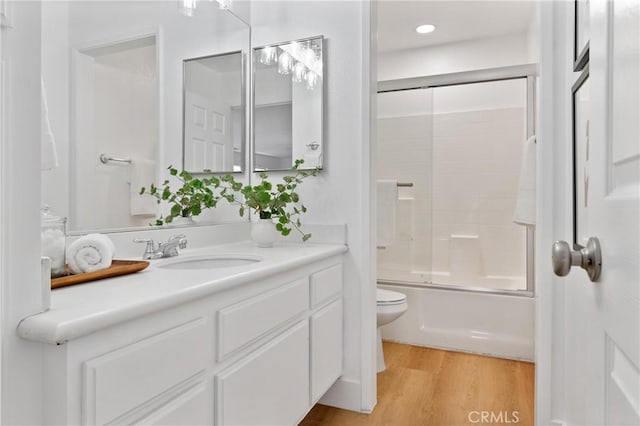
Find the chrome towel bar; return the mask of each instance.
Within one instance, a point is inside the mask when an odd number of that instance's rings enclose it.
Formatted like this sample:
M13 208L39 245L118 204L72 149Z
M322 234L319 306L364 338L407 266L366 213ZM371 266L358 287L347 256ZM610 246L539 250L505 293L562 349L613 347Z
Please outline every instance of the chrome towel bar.
M131 159L125 159L113 157L111 157L104 153L102 153L99 157L100 162L104 164L108 164L110 162L117 162L131 164Z

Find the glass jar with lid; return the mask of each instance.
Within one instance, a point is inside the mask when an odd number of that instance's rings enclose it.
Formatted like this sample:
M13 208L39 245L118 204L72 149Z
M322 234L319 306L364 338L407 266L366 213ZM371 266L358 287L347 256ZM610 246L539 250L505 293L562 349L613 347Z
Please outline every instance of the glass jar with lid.
M65 276L65 269L66 261L65 257L66 245L66 218L53 215L47 205L41 209L41 256L51 258L51 278Z

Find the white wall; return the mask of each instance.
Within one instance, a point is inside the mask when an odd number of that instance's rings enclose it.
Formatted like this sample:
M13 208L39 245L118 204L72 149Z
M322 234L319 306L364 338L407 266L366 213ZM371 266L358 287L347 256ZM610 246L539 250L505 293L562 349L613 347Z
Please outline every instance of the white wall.
M300 191L301 197L309 211L302 219L303 223L333 224L346 223L349 249L345 265L345 300L344 375L323 401L355 410L372 410L375 399L374 343L375 322L374 281L369 270L372 261L369 249L369 150L368 129L369 65L368 46L369 2L291 1L258 2L252 3L252 45L257 46L320 35L326 37L325 114L324 120L325 140L325 168L319 176L305 182ZM282 173L272 173L276 181Z
M42 311L39 249L40 245L39 222L40 183L39 175L40 157L40 119L38 115L40 99L40 2L15 2L10 5L9 16L13 28L2 28L2 130L0 146L0 205L2 209L0 228L0 280L2 308L1 324L2 328L2 424L43 424L42 411L42 354L40 345L21 340L16 334L16 326L23 317Z
M535 49L535 32L527 33L508 35L433 46L419 49L411 49L380 54L378 64L378 81L433 75L515 65L519 65L536 62L534 53L529 51Z

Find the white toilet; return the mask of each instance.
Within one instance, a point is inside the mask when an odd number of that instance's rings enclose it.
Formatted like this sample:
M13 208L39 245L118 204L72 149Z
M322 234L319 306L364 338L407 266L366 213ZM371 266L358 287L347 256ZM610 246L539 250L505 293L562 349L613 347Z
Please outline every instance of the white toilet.
M408 307L406 299L406 295L398 292L378 288L376 289L377 309L377 337L378 341L377 360L377 371L381 372L385 370L385 365L382 344L382 336L380 327L389 323L395 320L405 313Z

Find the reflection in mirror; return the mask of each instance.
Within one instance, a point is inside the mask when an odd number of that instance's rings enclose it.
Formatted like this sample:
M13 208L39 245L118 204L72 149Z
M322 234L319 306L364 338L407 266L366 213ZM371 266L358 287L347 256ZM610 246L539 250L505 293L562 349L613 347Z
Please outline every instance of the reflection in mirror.
M323 36L257 48L253 50L254 71L254 99L253 120L254 126L253 167L254 171L269 170L289 170L296 159L304 159L303 169L311 169L322 166L323 152Z
M244 138L244 83L242 52L231 53L185 60L184 65L184 169L192 173L215 172L241 172L244 159L242 145Z
M43 120L51 130L52 149L57 155L59 166L42 172L42 204L48 205L56 215L68 217L68 229L72 233L94 230L101 232L147 226L165 213L166 206L157 204L149 197L139 196L140 187L169 180L167 166L183 166L183 125L184 67L190 58L203 58L200 66L214 65L222 75L231 66L235 67L233 101L228 104L234 145L238 158L229 162L228 172L242 166L245 103L242 98L243 56L250 50L249 26L229 11L220 9L217 2L199 2L191 16L186 16L178 1L67 1L42 2L42 42ZM197 223L216 223L240 220L235 210L221 207L198 216Z

